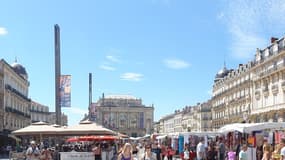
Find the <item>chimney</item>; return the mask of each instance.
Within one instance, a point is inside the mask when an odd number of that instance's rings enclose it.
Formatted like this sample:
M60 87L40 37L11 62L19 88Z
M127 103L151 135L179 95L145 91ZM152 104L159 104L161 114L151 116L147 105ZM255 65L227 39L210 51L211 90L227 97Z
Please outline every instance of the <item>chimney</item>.
M279 39L275 37L271 37L271 43L273 43Z

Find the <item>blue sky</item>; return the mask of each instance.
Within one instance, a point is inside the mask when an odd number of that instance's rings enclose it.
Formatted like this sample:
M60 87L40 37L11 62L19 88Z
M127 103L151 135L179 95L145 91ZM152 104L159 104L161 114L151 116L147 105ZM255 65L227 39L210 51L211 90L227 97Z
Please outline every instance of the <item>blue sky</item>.
M284 36L285 26L285 0L240 0L232 1L228 0L206 1L172 0L113 0L57 1L53 0L39 1L34 0L20 1L11 0L1 2L0 11L0 58L4 58L9 63L13 63L16 56L20 64L25 66L29 76L30 85L29 96L35 101L50 106L50 110L54 112L54 24L59 24L61 28L61 74L72 74L72 107L61 110L69 116L69 125L77 124L86 112L87 114L88 100L88 72L93 73L93 101L97 101L102 94L130 94L142 99L144 104L148 105L155 104L155 120L187 105L194 105L199 102L203 102L210 99L214 76L222 67L225 60L228 68L237 68L239 63L246 63L254 57L256 48L264 48L269 44L271 36L280 37Z

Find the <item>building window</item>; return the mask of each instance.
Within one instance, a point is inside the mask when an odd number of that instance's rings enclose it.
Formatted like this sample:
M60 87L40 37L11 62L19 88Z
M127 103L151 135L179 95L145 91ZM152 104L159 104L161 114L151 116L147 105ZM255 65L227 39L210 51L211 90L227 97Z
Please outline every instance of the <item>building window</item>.
M273 120L273 122L277 122L278 120L278 114L276 113L274 113Z
M277 104L277 95L275 95L277 94L273 95L273 105Z
M264 99L263 108L267 106L267 102L268 98L266 97L264 97Z

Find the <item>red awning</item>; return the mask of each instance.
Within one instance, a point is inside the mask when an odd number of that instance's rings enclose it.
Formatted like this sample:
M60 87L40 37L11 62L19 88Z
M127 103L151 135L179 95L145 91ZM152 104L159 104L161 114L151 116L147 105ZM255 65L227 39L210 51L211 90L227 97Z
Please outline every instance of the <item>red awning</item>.
M70 138L69 138L65 141L68 142L76 142L80 141L78 137L72 137Z
M89 141L104 140L116 140L119 138L115 136L111 136L105 135L107 136L83 136L79 137L79 141Z

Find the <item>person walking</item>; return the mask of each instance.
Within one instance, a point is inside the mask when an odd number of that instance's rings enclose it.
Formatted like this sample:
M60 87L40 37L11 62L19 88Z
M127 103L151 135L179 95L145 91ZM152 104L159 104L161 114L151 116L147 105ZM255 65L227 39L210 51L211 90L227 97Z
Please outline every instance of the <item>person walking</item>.
M139 160L157 160L157 156L153 151L152 153L152 149L150 145L147 145L145 148L145 153L142 159Z
M27 149L26 154L27 160L39 160L40 151L39 150L37 146L36 145L35 141L31 141L30 143L30 147Z
M246 152L247 150L247 146L245 143L242 147L242 149L239 153L239 160L248 160L248 158L246 157L248 157Z
M210 145L208 150L207 153L206 159L209 160L218 160L218 154L214 147L215 146Z
M225 160L225 156L226 150L224 142L223 144L223 139L221 136L219 139L218 150L219 154L218 152L219 156L219 160Z
M205 151L206 151L204 143L205 142L203 138L202 138L198 144L196 148L197 156L197 160L204 160L206 158L206 154Z
M99 143L96 143L94 147L92 148L92 152L93 152L95 156L95 160L101 160L101 147Z
M51 151L46 147L48 146L44 146L43 148L40 156L40 160L52 160L52 158Z
M285 160L285 138L282 138L280 143L281 151L280 150L281 159L279 160Z
M184 150L183 154L184 152L183 156L184 160L189 160L190 158L190 153L187 146L184 147Z
M263 151L262 160L271 160L271 150L270 152L271 146L268 144L263 147Z
M123 147L121 152L118 157L118 160L133 160L132 151L132 145L129 143L125 143L125 145Z
M145 153L145 149L140 142L137 147L138 153L137 151L137 156L138 160L141 160L143 157Z
M158 160L162 160L162 151L160 147L159 145L158 147L158 142L155 142L152 146L152 147L151 151L156 154L156 159Z

